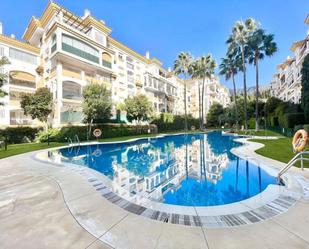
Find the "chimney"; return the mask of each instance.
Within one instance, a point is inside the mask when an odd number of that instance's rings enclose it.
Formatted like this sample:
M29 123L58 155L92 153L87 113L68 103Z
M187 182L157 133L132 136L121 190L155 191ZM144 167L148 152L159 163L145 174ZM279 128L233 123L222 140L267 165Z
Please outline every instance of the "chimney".
M4 34L3 33L3 26L1 21L0 23L0 35Z
M150 53L151 52L147 51L145 57L148 59L150 59Z
M13 34L11 34L10 37L14 39L15 39L15 35Z
M172 72L171 67L168 67L168 72Z
M86 9L84 11L84 16L81 18L85 19L86 17L91 15L91 14L90 10Z

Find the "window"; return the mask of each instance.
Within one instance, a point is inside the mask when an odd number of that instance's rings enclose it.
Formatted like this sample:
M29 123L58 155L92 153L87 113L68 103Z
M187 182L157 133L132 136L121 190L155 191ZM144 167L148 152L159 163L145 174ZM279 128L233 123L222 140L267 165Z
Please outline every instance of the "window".
M81 41L69 36L65 35L63 35L62 38L62 49L67 52L74 54L83 58L91 61L97 63L99 63L99 51L91 46Z
M102 65L106 67L110 68L112 67L111 60L112 62L112 58L108 53L104 52L102 54Z
M121 61L123 61L123 56L120 52L118 55L118 59Z
M127 66L129 69L134 70L134 65L132 63L128 62L127 61Z
M95 34L95 40L100 43L104 43L104 35L101 33L96 31Z
M0 47L0 55L1 57L4 56L4 47Z
M132 58L127 56L126 58L127 62L129 62L133 63L133 59Z
M10 48L9 53L9 55L11 58L26 62L28 63L35 64L37 63L37 56L24 52L23 51L12 48Z
M128 70L127 73L127 78L128 82L129 82L133 83L134 81L134 73L133 72Z

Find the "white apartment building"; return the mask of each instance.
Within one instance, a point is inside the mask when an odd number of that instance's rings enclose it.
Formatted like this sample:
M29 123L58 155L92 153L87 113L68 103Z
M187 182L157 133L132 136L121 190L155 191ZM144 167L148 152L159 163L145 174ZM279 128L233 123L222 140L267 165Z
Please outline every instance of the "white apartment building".
M181 115L184 111L183 96L183 82L169 70L164 69L161 62L155 58L151 58L148 51L144 56L138 53L116 40L111 35L112 29L107 26L104 21L95 19L89 11L85 10L84 15L80 17L53 2L49 3L40 18L32 17L23 35L23 41L16 40L14 36L7 36L3 34L2 25L0 31L0 56L7 56L11 63L1 69L9 75L8 81L4 88L8 95L0 101L4 103L0 108L0 126L17 125L35 125L39 123L25 116L20 106L20 100L22 95L27 93L32 94L37 88L46 87L53 93L54 105L53 116L50 121L55 127L71 123L82 123L82 90L85 85L92 83L104 84L110 90L115 114L117 106L128 97L140 93L145 94L152 103L156 112L168 112ZM191 97L189 90L188 101Z
M228 106L230 103L230 96L229 91L225 86L220 83L219 79L220 78L216 76L212 76L210 79L206 79L205 82L204 106L204 114L205 112L204 122L206 122L206 116L209 111L210 107L215 103L217 103L221 104L224 108ZM198 87L202 85L202 80L194 80L191 82L190 93L190 105L191 109L190 110L193 116L197 118L199 115L199 92Z
M273 82L271 82L271 95L280 99L284 101L289 101L295 103L300 103L301 95L301 71L302 65L304 58L309 52L309 29L308 33L305 39L293 43L291 50L294 54L292 58L288 57L284 62L277 67L278 71L273 77ZM309 14L305 21L305 23L309 25Z

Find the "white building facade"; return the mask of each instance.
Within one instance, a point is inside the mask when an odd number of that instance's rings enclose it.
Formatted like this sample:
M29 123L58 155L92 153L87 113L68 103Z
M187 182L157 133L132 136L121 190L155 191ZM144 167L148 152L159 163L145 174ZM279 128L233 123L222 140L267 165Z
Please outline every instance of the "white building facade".
M296 104L300 103L301 97L301 70L303 61L305 57L309 52L309 29L308 33L305 39L296 42L292 44L291 50L294 54L293 57L289 57L281 64L277 68L278 70L276 74L274 74L273 80L270 85L270 91L271 95L280 99L284 101L288 101ZM305 19L305 23L309 25L309 16Z
M32 18L23 36L23 41L19 41L14 38L3 35L2 26L0 30L0 56L7 56L11 64L0 69L9 75L8 81L3 88L8 94L2 101L4 105L0 107L0 126L19 125L36 125L40 123L34 121L24 115L20 105L20 99L23 94L32 93L40 87L47 87L53 94L54 108L51 120L52 125L56 127L70 123L82 123L82 88L88 84L96 83L105 85L111 92L114 115L116 112L117 106L123 102L126 98L140 93L146 95L153 105L154 109L157 113L166 112L177 114L183 114L184 110L183 97L183 82L169 70L164 69L161 62L155 58L151 58L148 51L145 56L138 53L111 37L111 28L107 27L104 21L95 19L86 9L84 15L80 17L51 1L40 18ZM191 97L188 92L188 101Z

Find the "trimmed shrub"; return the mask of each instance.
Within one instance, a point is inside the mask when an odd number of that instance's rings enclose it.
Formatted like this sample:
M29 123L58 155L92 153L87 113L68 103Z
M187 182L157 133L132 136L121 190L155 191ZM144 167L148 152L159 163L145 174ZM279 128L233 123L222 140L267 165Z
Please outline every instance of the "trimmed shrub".
M8 143L12 144L19 143L31 142L35 140L36 134L43 128L35 128L23 126L24 127L9 127L5 129L0 130L0 137L4 137L7 136L7 139Z
M51 128L47 130L49 131L42 130L37 133L35 140L37 142L48 142L48 139L51 142L53 142L57 140L57 137L60 131L60 129Z
M93 130L97 128L102 131L102 138L110 138L124 136L130 136L142 134L148 134L150 129L150 133L156 133L157 129L155 125L136 125L114 124L93 124L91 127L91 131L89 134L89 140L97 139L93 135ZM76 134L78 135L80 141L87 141L87 134L89 131L89 126L69 126L67 127L62 127L56 137L55 140L59 142L66 142L70 137L73 141Z
M296 126L294 125L299 125L304 123L304 114L302 113L286 113L288 114L284 114L281 119L279 124L280 124L281 127L286 128L293 128Z
M155 118L152 122L152 124L154 124L157 126L158 132L179 131L185 130L184 129L185 123L185 119L184 115L173 115L169 113L162 113L159 117ZM194 118L190 115L188 115L187 118L188 123L188 127L189 129L194 127L194 129L198 127L199 127L199 120Z
M255 118L250 118L248 124L248 128L251 129L255 129Z

